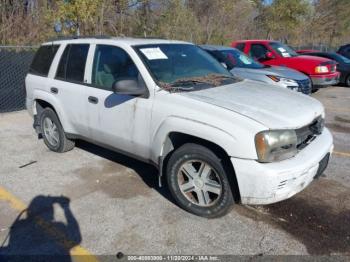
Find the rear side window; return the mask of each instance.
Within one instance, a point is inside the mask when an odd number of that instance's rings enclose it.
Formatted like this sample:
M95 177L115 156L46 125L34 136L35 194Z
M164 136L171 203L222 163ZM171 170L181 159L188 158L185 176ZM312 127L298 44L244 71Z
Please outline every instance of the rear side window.
M60 61L56 74L56 78L63 79L64 81L65 77L66 71L66 66L69 52L70 46L67 46L64 51L61 57Z
M241 51L244 52L245 44L246 43L238 43L235 48L236 48Z
M268 50L264 45L260 44L253 44L251 45L250 56L257 60L264 58Z
M207 52L211 54L215 59L221 63L225 63L225 57L221 52L217 51L207 50Z
M89 48L89 44L71 44L66 46L64 53L62 55L56 74L56 78L72 82L83 82L86 62L87 57Z
M41 46L35 55L29 70L29 73L43 76L47 76L52 62L59 47L59 45L44 45L46 46Z

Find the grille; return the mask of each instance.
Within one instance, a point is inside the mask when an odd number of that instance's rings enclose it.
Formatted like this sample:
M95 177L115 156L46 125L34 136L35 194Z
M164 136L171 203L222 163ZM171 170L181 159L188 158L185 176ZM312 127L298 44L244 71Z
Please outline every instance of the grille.
M298 80L297 82L299 86L299 91L305 94L311 94L312 88L310 79L306 79L304 80Z
M298 150L302 150L304 148L313 141L316 137L316 136L321 134L323 130L324 126L324 120L320 115L319 117L315 119L312 123L296 130L297 138L297 148Z

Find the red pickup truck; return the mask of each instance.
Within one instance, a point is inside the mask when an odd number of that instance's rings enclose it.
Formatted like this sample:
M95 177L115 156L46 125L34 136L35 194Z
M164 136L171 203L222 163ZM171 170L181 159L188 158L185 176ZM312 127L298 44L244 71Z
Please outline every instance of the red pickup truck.
M303 56L298 54L291 48L279 42L270 40L241 40L232 42L231 46L236 48L249 55L260 62L266 65L274 65L290 67L307 75L311 78L313 85L313 92L320 88L337 84L339 81L339 72L337 72L337 66L335 61L324 58L312 56Z

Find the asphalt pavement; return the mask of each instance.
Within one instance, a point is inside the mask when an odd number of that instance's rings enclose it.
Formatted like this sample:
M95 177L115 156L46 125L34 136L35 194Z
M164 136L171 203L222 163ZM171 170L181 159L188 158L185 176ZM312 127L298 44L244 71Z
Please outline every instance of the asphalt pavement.
M0 114L0 243L2 247L17 253L45 254L62 253L69 255L90 255L90 261L99 261L98 255L134 254L143 255L167 254L180 255L186 254L239 255L300 255L311 254L315 255L344 254L350 255L350 88L340 87L329 87L312 95L326 106L326 126L330 128L334 138L335 150L324 176L314 182L302 192L288 200L268 206L248 206L236 205L228 215L218 219L206 219L189 214L176 206L166 188L158 188L157 171L151 166L119 154L85 142L79 142L74 150L63 154L59 154L49 151L42 140L38 140L32 126L32 120L26 111Z

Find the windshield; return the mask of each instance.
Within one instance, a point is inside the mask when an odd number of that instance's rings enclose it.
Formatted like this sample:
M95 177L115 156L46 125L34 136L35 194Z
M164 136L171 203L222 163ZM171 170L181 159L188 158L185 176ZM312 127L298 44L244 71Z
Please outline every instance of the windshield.
M202 84L213 85L213 83L226 84L228 80L231 84L235 80L231 73L210 55L200 48L194 45L188 44L154 44L150 45L134 46L135 49L148 68L155 81L163 87L166 86L192 85Z
M220 50L220 51L225 57L234 67L245 68L260 69L265 67L264 65L254 60L250 57L246 55L240 51L235 49L229 49L225 50Z
M333 56L336 61L341 62L348 64L350 64L350 59L347 58L343 56L336 53L332 53Z
M278 42L271 42L270 45L270 47L280 55L283 57L293 57L298 56L298 55L293 49L288 46Z

